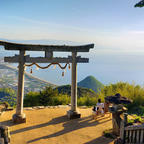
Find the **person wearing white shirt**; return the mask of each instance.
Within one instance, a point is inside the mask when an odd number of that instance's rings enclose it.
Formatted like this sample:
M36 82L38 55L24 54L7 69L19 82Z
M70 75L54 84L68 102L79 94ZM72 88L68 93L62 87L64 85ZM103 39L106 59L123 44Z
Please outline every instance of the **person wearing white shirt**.
M101 99L98 99L98 102L96 106L97 106L97 115L100 111L101 114L104 114L104 103L101 102Z

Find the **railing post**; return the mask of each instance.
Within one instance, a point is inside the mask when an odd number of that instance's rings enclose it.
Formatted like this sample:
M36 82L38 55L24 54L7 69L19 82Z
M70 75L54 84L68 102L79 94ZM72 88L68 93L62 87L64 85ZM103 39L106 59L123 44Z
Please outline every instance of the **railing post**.
M124 142L125 136L125 129L124 131L126 124L127 126L127 115L129 114L125 113L123 114L124 118L121 122L120 127L120 137L123 142Z

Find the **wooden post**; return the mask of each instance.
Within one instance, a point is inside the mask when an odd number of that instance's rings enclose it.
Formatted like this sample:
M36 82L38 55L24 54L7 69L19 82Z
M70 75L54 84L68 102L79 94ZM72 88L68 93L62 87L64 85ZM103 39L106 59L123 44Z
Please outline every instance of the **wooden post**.
M71 83L72 81L71 86L71 109L72 110L68 111L68 118L72 119L73 118L80 118L81 115L80 114L77 110L77 63L76 59L77 55L77 52L72 52L72 72L71 77L72 75L71 79Z
M124 142L125 138L125 134L126 136L125 131L125 129L124 131L126 124L127 126L127 115L129 114L125 113L124 114L123 113L124 117L122 121L121 120L120 131L120 137L123 142Z
M24 89L24 73L25 65L24 67L25 63L25 51L20 50L19 63L19 67L18 65L19 70L18 79L18 88L17 97L17 101L16 114L13 115L13 122L15 123L19 123L26 122L26 118L24 113L23 112L23 105Z

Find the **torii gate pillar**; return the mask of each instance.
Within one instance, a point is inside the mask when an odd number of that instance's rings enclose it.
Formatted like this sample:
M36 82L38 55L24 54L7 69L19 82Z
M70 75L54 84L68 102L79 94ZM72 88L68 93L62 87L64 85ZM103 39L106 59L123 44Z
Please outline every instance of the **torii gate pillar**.
M17 99L17 103L16 112L13 116L12 119L14 123L22 123L26 122L26 118L24 113L23 112L23 104L24 88L24 77L25 65L24 67L25 63L25 51L21 50L20 51L19 64L18 68L19 68L18 80L18 84Z
M78 112L77 107L77 63L76 59L77 55L77 52L72 52L72 64L71 79L71 111L70 109L67 113L69 119L80 118L81 114Z

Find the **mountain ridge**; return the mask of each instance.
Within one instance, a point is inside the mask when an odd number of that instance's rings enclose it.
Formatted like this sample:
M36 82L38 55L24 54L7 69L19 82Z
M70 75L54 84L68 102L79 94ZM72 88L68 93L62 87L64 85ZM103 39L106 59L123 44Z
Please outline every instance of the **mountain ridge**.
M97 92L102 88L105 86L93 76L89 75L91 76L88 76L84 79L79 82L78 83L79 88L80 87L92 89L93 91Z
M82 97L86 95L88 95L90 97L95 97L96 95L95 91L94 91L90 89L81 87L77 87L77 92L78 98ZM59 86L55 88L57 89L59 93L65 94L69 94L67 95L71 96L71 85L61 85L63 86Z
M17 90L18 80L18 70L16 68L9 65L8 64L0 63L0 73L1 71L0 78L0 88L7 87L14 88L12 89ZM47 81L41 79L32 75L31 75L26 72L25 73L25 92L34 91L38 91L47 86L55 87L58 86Z

